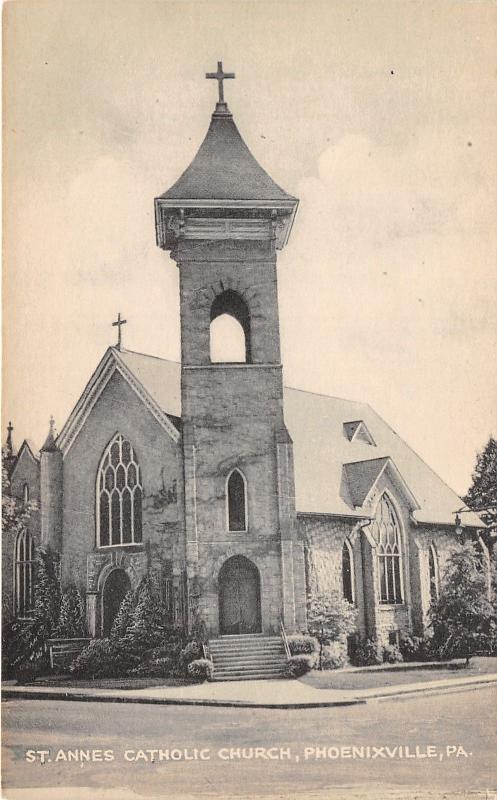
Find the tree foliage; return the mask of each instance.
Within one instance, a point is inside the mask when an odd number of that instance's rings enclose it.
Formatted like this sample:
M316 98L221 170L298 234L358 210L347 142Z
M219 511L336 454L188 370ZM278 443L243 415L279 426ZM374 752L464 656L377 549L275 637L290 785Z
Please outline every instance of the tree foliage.
M133 613L136 606L136 600L135 591L129 590L124 597L121 603L117 614L112 625L110 636L112 640L123 638L127 633L133 617Z
M62 594L59 618L55 632L56 636L62 638L83 638L87 636L87 630L84 600L80 592L76 586L70 585Z
M308 623L309 633L317 639L320 647L319 654L319 668L322 669L323 659L323 648L333 642L341 642L345 645L346 638L356 627L357 612L353 605L346 600L337 592L330 593L317 595L310 600L308 606Z
M136 601L130 615L126 628L125 637L133 651L141 651L158 646L163 642L167 628L166 610L161 598L159 588L150 576L146 576L142 581L136 592ZM126 609L123 609L123 617L126 613ZM123 603L127 600L125 596Z
M486 564L481 553L473 542L468 542L458 546L449 557L442 580L438 599L433 601L430 610L435 642L442 657L464 657L468 665L471 656L478 652L487 651L495 640L496 630L495 610L491 602Z
M480 516L487 525L497 526L497 440L491 436L483 450L478 453L475 468L472 477L472 484L464 500L469 507L476 512L480 512Z
M21 531L26 530L28 521L32 512L37 509L37 504L33 501L25 503L11 495L11 484L4 454L2 452L2 531L4 536L12 536L14 539Z
M36 553L35 568L34 603L33 610L28 620L15 620L4 630L4 641L6 649L5 658L8 669L13 669L43 661L47 654L47 640L55 636L59 620L61 601L60 585L58 575L58 561L50 549L39 548Z

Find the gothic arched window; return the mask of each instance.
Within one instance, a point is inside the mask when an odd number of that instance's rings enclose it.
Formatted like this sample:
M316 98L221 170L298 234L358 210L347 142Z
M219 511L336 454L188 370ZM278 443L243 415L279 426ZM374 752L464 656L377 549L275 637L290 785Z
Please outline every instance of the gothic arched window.
M430 593L430 600L433 602L438 599L439 593L439 579L438 560L434 545L432 543L429 548L429 571Z
M227 514L228 530L234 532L245 532L247 529L247 509L246 482L244 476L238 469L234 469L230 474L227 481Z
M34 568L34 553L32 537L28 530L23 530L18 533L15 543L14 562L14 587L15 609L16 616L21 617L27 617L33 608Z
M210 358L213 363L233 362L238 363L251 363L250 317L247 304L239 294L232 290L225 290L215 298L212 304L210 315Z
M29 502L30 498L29 485L26 483L24 483L23 488L23 503L26 507Z
M353 556L351 547L348 541L345 541L342 550L342 573L343 595L346 600L353 604L355 602L354 591L354 585Z
M371 523L371 533L377 544L377 551L379 575L380 602L384 604L398 604L403 602L402 577L401 530L393 504L386 494L383 494L377 506L374 518Z
M116 434L107 447L103 455L97 478L97 545L101 547L142 543L142 502L143 492L140 468L131 444L119 434Z

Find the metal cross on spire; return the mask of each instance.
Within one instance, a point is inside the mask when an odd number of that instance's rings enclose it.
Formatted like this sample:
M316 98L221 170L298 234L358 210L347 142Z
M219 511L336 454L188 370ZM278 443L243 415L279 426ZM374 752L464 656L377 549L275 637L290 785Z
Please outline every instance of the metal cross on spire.
M123 319L122 321L120 311L118 314L117 320L112 323L113 327L117 326L118 328L118 339L117 344L116 346L118 350L121 350L122 340L121 326L125 324L127 324L127 320Z
M223 81L226 79L235 79L235 73L225 73L223 70L222 62L218 62L217 72L213 73L206 73L206 79L215 79L218 81L219 99L219 103L224 103L224 92Z

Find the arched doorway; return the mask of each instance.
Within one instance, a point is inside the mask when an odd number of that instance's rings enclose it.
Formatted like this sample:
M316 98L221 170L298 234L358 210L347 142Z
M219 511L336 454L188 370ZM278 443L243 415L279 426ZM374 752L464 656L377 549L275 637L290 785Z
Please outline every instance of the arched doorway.
M103 587L102 604L102 633L104 637L109 636L114 620L119 610L120 605L126 594L131 588L130 580L124 569L114 569L108 576Z
M244 634L261 632L260 576L257 567L248 559L240 555L228 559L221 568L219 575L219 608L220 634Z

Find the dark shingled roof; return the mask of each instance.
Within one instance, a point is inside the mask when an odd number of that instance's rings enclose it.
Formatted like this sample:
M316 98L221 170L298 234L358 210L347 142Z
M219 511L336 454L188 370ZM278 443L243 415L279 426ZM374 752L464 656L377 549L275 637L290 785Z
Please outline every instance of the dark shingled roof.
M376 481L388 461L388 456L383 458L371 459L363 461L344 464L344 469L347 477L350 496L354 506L358 507L362 506L372 486Z
M296 200L273 181L252 155L242 138L229 111L219 111L218 103L205 138L192 162L172 187L161 195L161 199L176 200L199 200L203 199L230 200Z

